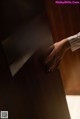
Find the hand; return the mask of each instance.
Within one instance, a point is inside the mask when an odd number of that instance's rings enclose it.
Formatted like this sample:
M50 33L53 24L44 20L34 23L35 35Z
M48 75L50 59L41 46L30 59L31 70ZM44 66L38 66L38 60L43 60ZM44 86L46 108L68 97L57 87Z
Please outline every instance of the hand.
M65 53L70 47L70 45L67 39L64 39L64 40L57 42L52 45L48 48L48 52L49 50L50 52L45 61L45 63L48 67L48 70L49 72L54 70L54 68L58 66Z

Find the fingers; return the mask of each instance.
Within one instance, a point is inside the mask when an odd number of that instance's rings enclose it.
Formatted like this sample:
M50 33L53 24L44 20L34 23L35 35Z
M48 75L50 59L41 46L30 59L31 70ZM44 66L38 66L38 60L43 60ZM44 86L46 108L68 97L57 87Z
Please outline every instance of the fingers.
M46 64L49 68L48 69L49 72L54 70L59 64L64 54L64 48L61 44L61 42L60 44L59 42L49 47L49 49L53 49L52 50L49 54L45 61L45 66ZM53 61L52 62L52 60L53 60Z
M48 71L51 66L53 65L53 60L54 62L55 57L54 57L50 60L51 61L46 64L45 65L46 70Z
M56 52L55 54L55 49L53 50L52 51L47 58L46 57L45 64L46 64L51 61L51 59L55 56Z
M53 60L53 65L52 63L48 70L50 72L51 72L56 68L59 66L61 60L59 56L58 58L55 58L54 62Z
M43 54L43 60L45 66L47 58L48 57L51 52L52 52L53 48L51 46L46 49L44 49L42 50Z
M45 52L46 57L51 53L53 49L53 45L49 47L48 48Z
M55 44L51 45L48 49L54 49L54 45Z

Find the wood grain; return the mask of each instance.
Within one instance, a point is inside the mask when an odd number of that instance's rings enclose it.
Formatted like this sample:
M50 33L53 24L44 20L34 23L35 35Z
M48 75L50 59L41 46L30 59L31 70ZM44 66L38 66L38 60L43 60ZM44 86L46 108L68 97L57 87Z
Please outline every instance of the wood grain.
M51 27L51 31L53 36L53 41L59 41L70 36L75 34L79 32L80 30L80 9L79 5L57 5L53 3L55 2L48 0L45 1L45 2L47 14L49 22ZM62 76L65 92L67 94L71 94L69 95L73 94L75 95L80 94L80 50L75 51L74 53L70 51L67 52L64 57L60 65L60 66L61 78Z

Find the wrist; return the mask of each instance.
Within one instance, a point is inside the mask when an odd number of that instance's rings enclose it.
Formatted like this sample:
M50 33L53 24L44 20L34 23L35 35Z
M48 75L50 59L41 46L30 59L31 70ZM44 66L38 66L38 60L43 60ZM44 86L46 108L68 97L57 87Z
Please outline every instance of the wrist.
M63 39L61 42L63 46L64 50L67 50L71 48L69 41L67 39Z

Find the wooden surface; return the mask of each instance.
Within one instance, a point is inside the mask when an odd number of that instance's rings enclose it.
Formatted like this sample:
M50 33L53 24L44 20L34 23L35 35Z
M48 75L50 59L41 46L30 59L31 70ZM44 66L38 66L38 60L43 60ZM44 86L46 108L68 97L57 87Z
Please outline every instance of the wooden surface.
M57 5L53 2L55 1L49 0L45 0L45 2L47 14L51 28L51 30L53 37L53 41L59 41L70 36L75 34L79 32L80 32L80 6L78 5ZM76 52L71 52L71 50L69 50L65 55L60 65L60 69L61 75L62 78L65 91L66 94L73 95L80 95L80 50L74 51Z

